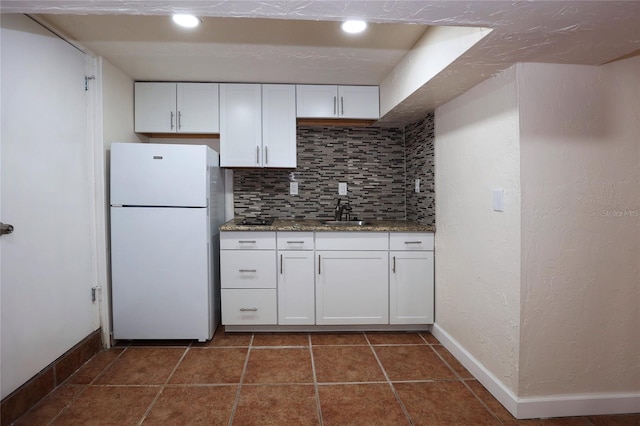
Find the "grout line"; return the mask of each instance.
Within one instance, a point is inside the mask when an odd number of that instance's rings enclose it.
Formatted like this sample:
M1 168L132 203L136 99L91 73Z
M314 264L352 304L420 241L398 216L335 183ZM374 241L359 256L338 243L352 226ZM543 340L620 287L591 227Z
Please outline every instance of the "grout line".
M249 360L251 352L253 346L253 342L255 334L252 334L250 340L249 345L247 349L247 353L239 381L237 387L236 396L233 403L229 420L228 425L231 426L233 422L239 402L241 390L244 379L246 373Z
M323 424L323 420L320 399L319 392L319 388L317 379L317 375L315 366L315 362L313 352L313 350L310 333L308 337L309 341L309 350L311 358L313 381L314 388L316 401L317 413L319 421L319 425L322 426Z
M382 371L387 383L390 387L394 396L400 405L401 409L410 425L414 425L413 421L410 416L406 407L400 397L385 369L375 350L368 337L365 332L365 338L369 344L370 349L374 356L378 364Z
M169 382L177 370L189 351L189 346L185 348L183 353L163 384L159 386L159 389L155 397L151 402L149 406L138 423L139 426L144 422L163 392L166 386Z

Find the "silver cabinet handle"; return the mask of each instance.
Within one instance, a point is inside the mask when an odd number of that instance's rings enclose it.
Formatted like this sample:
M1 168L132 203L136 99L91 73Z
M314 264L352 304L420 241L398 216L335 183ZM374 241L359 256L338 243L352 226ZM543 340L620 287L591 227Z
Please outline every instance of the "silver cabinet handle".
M396 273L396 256L393 256L393 270L392 268L393 273Z
M255 273L258 271L255 269L239 269L239 272L242 273Z
M334 110L333 115L336 116L337 114L337 98L335 95L333 99L334 105Z
M174 128L174 113L172 110L170 113L170 129L173 130Z
M250 312L254 312L258 311L258 308L254 307L252 308L242 308L238 309L242 312L246 312L248 311Z
M344 104L343 97L340 97L341 108L341 112L340 115L343 116L344 114Z
M264 157L265 155L264 164L267 165L268 163L268 148L266 145L264 148Z
M405 241L404 244L422 244L422 241Z
M280 274L283 274L283 256L281 253L280 258Z
M260 165L259 164L260 162L259 158L260 154L260 149L258 145L256 148L256 164Z
M321 272L321 255L318 255L318 273L320 276Z
M287 241L287 244L304 244L304 241Z
M181 129L182 125L181 124L181 111L178 111L178 129Z
M256 242L256 240L239 240L238 243L243 244L255 244Z

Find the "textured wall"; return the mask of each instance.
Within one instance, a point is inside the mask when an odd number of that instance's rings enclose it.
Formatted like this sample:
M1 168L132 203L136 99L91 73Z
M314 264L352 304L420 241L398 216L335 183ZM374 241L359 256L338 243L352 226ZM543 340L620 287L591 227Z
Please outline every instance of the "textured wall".
M242 217L268 216L283 218L331 218L337 198L341 198L343 203L348 202L353 208L353 214L359 218L390 220L405 219L405 167L403 130L386 128L310 127L299 126L297 132L297 168L294 173L299 186L299 195L289 195L290 170L264 169L234 169L234 192L235 216ZM338 182L348 182L348 196L338 196Z
M522 295L520 396L529 396L640 391L640 120L640 57L599 67L591 66L544 64L523 64L519 73L521 123L522 181Z
M419 222L426 225L435 225L435 195L434 172L434 114L430 113L423 119L405 126L406 184L406 199L407 219ZM415 179L420 179L420 192L416 193L414 189Z
M436 224L435 245L436 323L457 341L508 388L517 395L520 334L520 158L516 76L514 67L480 84L459 97L435 110L435 152ZM492 189L505 189L504 212L493 212L492 207Z

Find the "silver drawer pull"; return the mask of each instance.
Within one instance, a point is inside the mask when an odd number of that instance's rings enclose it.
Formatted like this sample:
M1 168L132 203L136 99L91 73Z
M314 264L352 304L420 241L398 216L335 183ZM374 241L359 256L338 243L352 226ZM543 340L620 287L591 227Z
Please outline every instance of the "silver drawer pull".
M254 312L258 311L258 308L254 307L252 308L240 308L240 311L243 312Z
M304 241L287 241L287 244L304 244Z
M258 241L254 240L239 240L238 243L243 244L254 244Z
M405 241L404 244L422 244L422 241Z
M255 269L240 269L239 272L242 273L255 273L258 271Z

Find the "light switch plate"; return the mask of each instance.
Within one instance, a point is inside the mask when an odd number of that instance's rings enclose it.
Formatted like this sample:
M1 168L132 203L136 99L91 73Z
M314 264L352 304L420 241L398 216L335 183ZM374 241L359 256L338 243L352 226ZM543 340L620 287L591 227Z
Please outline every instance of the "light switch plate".
M347 195L347 183L345 182L339 182L338 189L338 194L341 195Z
M493 192L492 202L494 211L503 212L504 210L504 190L502 189L494 189Z
M419 193L420 191L420 179L415 179L414 186L414 191L415 193Z
M298 195L298 182L290 182L290 195Z

